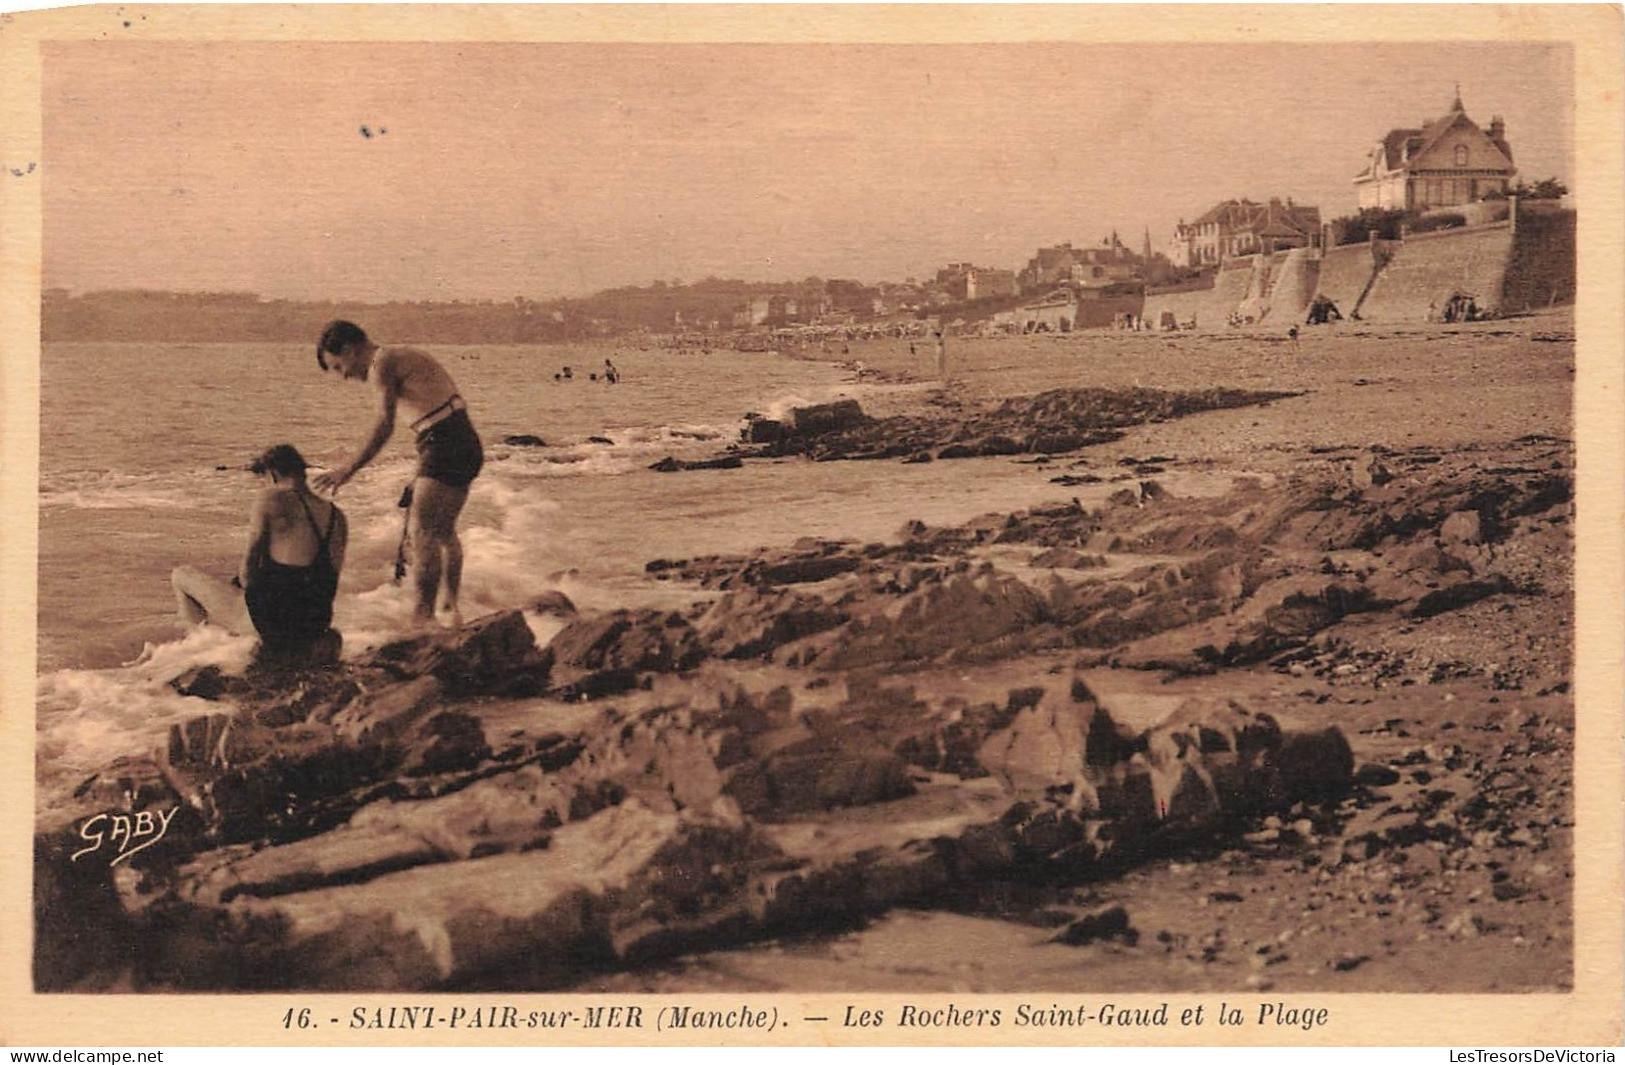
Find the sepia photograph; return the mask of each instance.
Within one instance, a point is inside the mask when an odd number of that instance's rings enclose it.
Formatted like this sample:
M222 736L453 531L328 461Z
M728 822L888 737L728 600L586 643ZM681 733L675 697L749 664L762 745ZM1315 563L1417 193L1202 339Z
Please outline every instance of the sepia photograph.
M1540 1029L1530 999L1571 1022L1545 1039L1617 1040L1619 995L1618 341L1619 159L1587 163L1587 145L1619 146L1618 8L1415 5L1158 10L1118 4L1038 12L1015 34L992 7L620 9L605 32L579 30L591 8L375 9L348 32L336 11L129 6L50 13L29 52L33 140L4 143L5 219L38 269L7 268L7 368L6 503L29 529L8 533L7 742L15 739L17 974L26 1002L257 1001L250 1042L494 1030L513 1040L683 1039L1096 1041L1224 1038L1282 1041L1384 1042L1342 1005L1361 996L1474 996L1483 1016ZM1599 232L1615 242L1595 275L1584 251Z

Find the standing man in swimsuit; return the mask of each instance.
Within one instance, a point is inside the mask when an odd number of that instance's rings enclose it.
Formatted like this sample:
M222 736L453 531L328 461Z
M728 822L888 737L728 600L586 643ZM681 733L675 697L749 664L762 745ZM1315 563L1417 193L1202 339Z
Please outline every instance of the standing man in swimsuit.
M328 324L318 343L317 363L325 371L334 371L344 380L369 381L380 390L381 410L374 430L354 459L341 469L312 478L317 490L334 492L376 457L393 433L399 408L415 434L419 461L407 523L417 597L413 623L424 627L434 621L441 586L452 626L462 625L458 601L464 553L455 527L472 482L483 466L483 448L452 378L433 357L412 347L378 347L358 325L340 320Z
M191 566L179 566L171 576L181 617L191 624L212 622L240 635L258 634L262 651L275 660L288 663L338 657L338 636L330 633L333 603L347 544L347 519L339 507L313 494L306 485L306 461L293 445L280 444L267 450L248 467L253 472L269 478L270 485L256 497L250 516L249 543L235 579L230 583Z

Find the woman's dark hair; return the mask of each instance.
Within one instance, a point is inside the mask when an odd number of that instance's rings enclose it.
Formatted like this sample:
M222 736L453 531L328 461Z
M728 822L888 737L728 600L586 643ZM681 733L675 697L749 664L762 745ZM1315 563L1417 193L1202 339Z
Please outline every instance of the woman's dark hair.
M298 450L290 444L279 444L268 449L252 462L249 467L250 471L257 474L272 473L282 476L303 476L307 468L306 461Z
M324 329L318 344L316 355L318 365L324 372L327 368L325 354L337 354L350 345L368 342L367 334L360 327L346 320L336 320L329 323Z

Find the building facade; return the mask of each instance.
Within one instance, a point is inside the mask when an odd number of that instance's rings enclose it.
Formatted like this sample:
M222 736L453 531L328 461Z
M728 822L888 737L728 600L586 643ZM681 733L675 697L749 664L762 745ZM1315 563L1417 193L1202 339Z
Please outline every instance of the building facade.
M1175 267L1188 268L1215 264L1226 258L1318 245L1320 229L1319 207L1297 205L1290 199L1273 198L1266 203L1256 203L1245 198L1223 201L1189 224L1180 219L1169 247L1168 258Z
M1051 247L1040 248L1015 279L1021 292L1041 292L1058 285L1101 287L1138 277L1142 261L1112 233L1095 246L1078 248L1067 242Z
M1014 271L977 266L970 263L952 263L937 272L934 286L953 301L966 301L989 297L1012 296L1016 294L1016 279Z
M1418 128L1393 129L1371 149L1365 166L1354 179L1358 208L1421 211L1473 202L1491 193L1506 193L1516 172L1501 116L1493 116L1487 132L1467 117L1458 93L1448 113Z

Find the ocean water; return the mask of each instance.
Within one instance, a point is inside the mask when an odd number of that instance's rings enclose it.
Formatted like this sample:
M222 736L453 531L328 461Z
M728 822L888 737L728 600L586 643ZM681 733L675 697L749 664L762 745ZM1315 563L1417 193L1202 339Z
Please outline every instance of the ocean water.
M941 524L1076 495L1031 466L997 458L939 463L770 461L731 470L655 473L647 467L665 456L708 458L739 437L747 412L767 414L844 397L873 401L879 389L930 387L859 384L839 365L760 353L584 346L433 347L466 397L488 454L460 524L466 558L462 602L465 618L530 605L546 591L562 591L584 609L680 605L698 593L644 576L646 562L789 543L804 535L866 541L890 538L909 519ZM227 577L237 569L257 479L239 468L270 443L293 442L313 465L336 465L352 455L371 430L376 391L317 371L311 344L48 344L42 353L37 735L41 784L70 785L114 756L148 750L178 721L209 708L175 693L167 682L194 666L213 663L236 669L247 662L252 642L206 627L188 630L177 619L168 573L184 562ZM404 515L395 505L415 466L410 434L402 427L381 455L336 497L351 519L351 544L334 612L350 658L397 635L411 611L407 590L390 579ZM622 371L620 384L588 380L607 357ZM504 436L540 436L545 447L505 446ZM571 381L554 379L564 364L575 370ZM549 621L532 620L543 639Z

